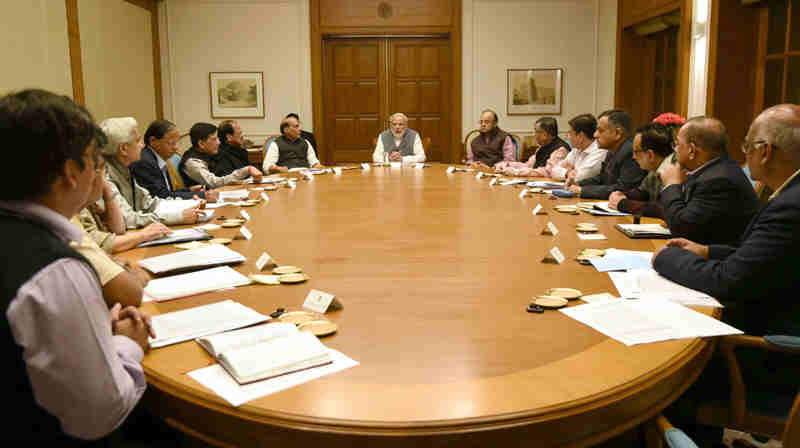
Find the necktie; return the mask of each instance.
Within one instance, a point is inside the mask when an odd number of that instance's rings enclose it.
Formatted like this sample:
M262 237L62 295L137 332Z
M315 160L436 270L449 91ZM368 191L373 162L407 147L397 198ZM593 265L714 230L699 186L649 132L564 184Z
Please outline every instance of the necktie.
M172 191L181 190L185 188L185 187L180 175L171 163L167 161L167 168L168 172L172 185Z

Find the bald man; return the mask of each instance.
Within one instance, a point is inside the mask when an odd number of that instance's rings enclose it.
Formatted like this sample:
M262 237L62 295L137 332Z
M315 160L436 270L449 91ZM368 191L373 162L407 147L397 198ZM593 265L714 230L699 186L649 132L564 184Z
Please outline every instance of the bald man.
M664 212L664 219L673 235L706 244L734 244L738 242L747 225L760 206L752 186L737 162L727 156L728 135L724 125L714 118L696 117L687 121L680 129L675 150L678 165L667 165L661 173L663 184L660 199Z
M775 190L766 205L750 222L737 246L719 245L702 245L682 238L670 240L653 258L654 269L668 279L716 297L724 304L723 320L751 335L758 336L773 334L800 335L800 301L796 300L797 288L795 261L800 250L800 141L800 105L777 105L762 112L751 125L742 148L752 177ZM790 402L797 392L800 364L798 359L779 353L741 349L736 352L745 378L748 396L789 397ZM695 399L695 403L684 408L696 410L696 403L704 398L727 398L727 370L712 363L697 383L687 394L686 400Z

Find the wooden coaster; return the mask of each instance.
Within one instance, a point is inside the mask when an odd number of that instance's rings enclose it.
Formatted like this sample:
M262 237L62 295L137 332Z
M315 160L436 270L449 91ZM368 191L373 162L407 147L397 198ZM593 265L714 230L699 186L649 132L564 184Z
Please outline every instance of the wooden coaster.
M309 279L310 277L303 273L294 273L290 274L284 274L278 276L278 280L282 283L298 283L303 282Z
M585 248L587 249L582 249L579 254L584 256L591 257L601 257L605 255L605 250L601 249L589 248Z
M278 186L271 184L267 184L269 185L265 185L263 188L264 191L273 191L278 190Z
M568 300L574 300L579 298L582 296L582 292L576 289L570 288L549 288L546 293L549 296L561 297Z
M592 223L579 223L575 226L578 232L589 233L597 232L599 229L597 225Z
M561 308L567 306L568 302L567 300L561 297L551 296L539 296L534 298L531 302L532 303L548 309L556 309Z
M188 250L200 248L208 246L208 243L204 242L197 241L193 241L191 242L190 242L175 244L174 247L179 249Z
M208 241L209 244L219 244L226 245L231 243L233 239L229 238L214 238Z
M278 319L282 322L292 323L298 325L315 320L315 315L311 313L304 311L295 311L291 312L287 312L282 314Z
M576 215L579 214L577 206L573 205L557 205L553 207L558 211L563 213L574 214Z
M275 268L272 270L273 274L289 274L298 273L302 272L302 268L299 267L286 265L287 266L279 266Z
M228 228L237 227L242 225L242 223L238 221L225 221L220 224L221 227Z
M269 285L279 285L280 283L278 276L274 275L256 274L251 274L247 277L255 282L260 284Z
M240 206L244 207L248 207L256 205L260 202L259 201L251 200L245 200L240 203Z
M329 335L335 333L339 327L335 323L325 320L314 320L312 321L306 322L298 325L298 330L303 331L310 332L316 336L320 337Z

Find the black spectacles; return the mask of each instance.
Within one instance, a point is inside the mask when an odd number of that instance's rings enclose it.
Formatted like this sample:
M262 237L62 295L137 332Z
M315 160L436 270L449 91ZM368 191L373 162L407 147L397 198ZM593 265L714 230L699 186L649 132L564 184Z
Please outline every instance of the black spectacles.
M752 142L748 142L746 141L742 143L741 148L742 152L746 155L753 149L757 146L759 145L768 144L768 141L764 140L759 140Z

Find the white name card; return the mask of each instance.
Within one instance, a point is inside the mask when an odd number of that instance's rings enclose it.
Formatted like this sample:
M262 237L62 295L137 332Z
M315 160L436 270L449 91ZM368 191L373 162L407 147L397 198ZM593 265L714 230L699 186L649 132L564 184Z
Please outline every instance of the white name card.
M402 162L390 162L390 167L393 168L401 168L402 166Z
M303 308L320 313L325 313L334 300L335 296L332 294L317 290L312 289L307 296L303 304Z
M520 192L519 196L520 198L524 198L527 194L529 190L528 189L524 189ZM536 214L535 211L534 214Z
M363 170L370 170L370 165L367 163L362 163L361 166Z
M426 167L425 166L424 163L416 163L415 166L415 168L421 169Z
M554 258L557 263L560 264L565 260L565 258L563 254L558 247L553 247L550 251L550 255Z
M553 236L556 236L558 234L558 230L554 224L550 221L547 223L547 227L550 232Z
M446 172L449 174L451 174L455 172L455 167L453 166L451 166L447 168Z
M542 209L542 208L541 204L537 204L537 205L532 211L532 215L537 215Z
M250 240L252 237L253 236L251 232L244 226L243 225L240 229L240 233L246 238L244 239Z
M272 259L270 255L266 252L263 252L256 262L256 267L257 267L259 271L263 270L265 266L269 265L267 264L272 264Z
M479 180L484 176L484 173L482 172L478 172L475 177L478 181Z
M333 168L333 172L337 175L341 175L343 172L343 170L341 168L337 167L335 168Z
M244 210L240 210L240 215L247 221L249 221L251 218L249 214Z
M496 184L498 180L497 176L496 178L495 176L490 182L490 186L491 184L492 186Z
M292 179L291 178L288 182L288 184L291 189L295 189L296 187L296 182Z
M263 192L260 194L262 199L265 201L269 201L269 198L267 194Z

